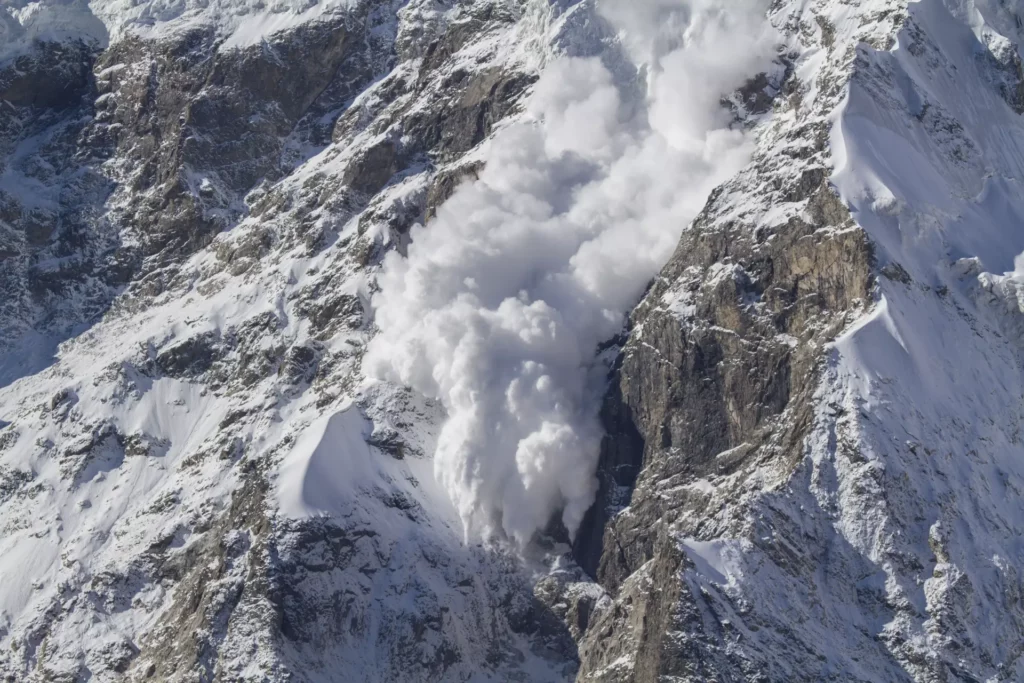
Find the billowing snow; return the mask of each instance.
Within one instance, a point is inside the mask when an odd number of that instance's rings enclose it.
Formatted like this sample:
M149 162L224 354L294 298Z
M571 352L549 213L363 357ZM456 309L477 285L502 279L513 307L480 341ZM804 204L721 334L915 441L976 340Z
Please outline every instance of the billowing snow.
M525 545L558 509L571 535L577 529L596 492L595 467L602 433L597 417L607 368L595 358L597 346L620 332L627 312L671 253L682 230L701 208L711 190L746 164L752 143L733 123L720 101L754 75L768 69L774 53L774 35L763 19L764 3L746 0L726 9L713 2L682 2L677 4L600 2L597 7L622 31L623 41L648 83L644 102L633 98L634 71L617 77L598 59L560 58L546 68L526 108L529 121L503 129L488 148L481 179L458 190L428 226L414 228L407 258L395 252L387 257L374 304L380 334L373 340L364 366L370 374L405 384L442 401L449 414L438 440L435 471L457 505L469 536L506 535Z
M186 338L222 334L265 313L282 322L277 338L299 345L310 337L290 298L326 268L351 268L335 246L315 256L286 253L250 278L210 275L204 294L173 292L140 313L113 315L58 348L47 339L27 338L25 354L0 360L0 423L4 472L31 482L28 494L1 501L0 558L0 587L0 635L38 633L65 591L81 591L109 574L130 576L141 547L187 548L197 522L224 510L239 483L222 425L237 414L251 459L270 459L274 523L323 517L374 525L397 571L366 578L357 568L332 580L370 583L374 600L400 605L411 585L427 584L457 613L486 603L480 577L493 569L480 548L464 544L463 527L525 540L563 505L567 527L575 528L592 495L603 365L594 359L596 346L619 331L625 315L714 185L745 164L754 141L731 127L717 100L772 57L754 3L680 2L690 12L685 26L663 25L667 2L605 2L601 6L622 33L628 55L546 60L587 42L561 25L547 27L547 6L531 6L521 34L486 49L548 66L524 114L476 154L488 164L479 181L462 188L429 226L416 230L406 258L391 254L374 301L380 331L367 369L439 399L442 407L383 382L356 383L325 403L284 393L273 378L241 391L219 393L189 379L150 378L135 367ZM836 559L865 572L858 586L831 586L826 572L796 580L766 567L738 541L679 539L692 564L687 576L785 610L788 600L836 615L836 634L896 634L925 653L945 647L936 627L952 600L970 619L968 637L996 645L1008 681L1024 677L1018 637L1005 631L991 597L1019 592L1024 555L1021 339L1024 319L1024 124L991 83L987 58L1024 38L1003 2L923 0L908 7L928 39L919 44L907 29L890 52L858 38L859 73L882 73L881 83L855 77L831 126L832 182L875 244L881 275L871 311L831 344L806 455L807 485L786 502L834 548ZM0 4L0 60L39 40L81 38L102 45L130 32L151 36L199 25L215 25L225 50L253 46L281 31L348 8L347 2L44 2ZM48 635L51 643L110 642L150 630L170 601L166 585L129 586L107 605L79 602ZM281 184L294 190L318 174L338 174L358 145L315 155ZM843 591L877 591L902 612L878 625L848 610ZM850 42L865 11L890 12L896 3L872 0L860 15L838 2L828 12L839 38ZM640 115L623 83L623 59L649 65ZM383 427L399 430L416 457L395 458L367 442ZM50 191L4 171L2 186L29 201L52 202ZM814 87L826 56L823 49L797 59L797 73ZM366 301L373 290L366 274L352 269L337 287ZM394 197L425 191L426 176L411 174L386 190ZM38 661L40 643L18 637L3 641L27 661ZM338 355L367 341L363 334L340 333L327 343ZM146 434L146 456L128 456L117 438ZM78 671L79 662L52 644L55 669ZM224 654L255 677L258 664L227 645ZM695 313L681 293L662 302L683 317ZM203 251L186 268L209 275L215 257ZM348 653L375 676L374 651ZM712 497L717 482L701 479L689 486ZM527 661L541 681L555 676L541 662ZM357 233L354 222L340 228L339 242ZM887 680L864 663L863 680ZM432 571L418 571L425 555L438 560ZM234 229L241 235L259 225L251 219Z

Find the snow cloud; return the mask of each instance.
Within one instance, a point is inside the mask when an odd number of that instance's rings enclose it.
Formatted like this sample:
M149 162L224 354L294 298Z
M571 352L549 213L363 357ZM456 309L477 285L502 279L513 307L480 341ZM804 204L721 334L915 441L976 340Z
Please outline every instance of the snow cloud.
M528 102L526 120L502 130L492 141L480 179L458 189L428 226L414 228L407 258L392 252L385 261L373 303L379 331L363 363L368 375L408 385L443 402L448 414L437 448L434 470L460 511L468 536L507 536L524 545L559 509L568 530L574 534L596 493L595 468L602 434L598 413L608 369L596 356L597 346L621 331L625 316L674 249L682 229L695 217L712 189L747 163L752 141L730 126L731 115L721 107L720 99L771 64L774 36L765 20L766 0L600 0L602 13L620 32L621 42L646 79L646 100L641 108L623 99L636 88L620 87L598 59L558 59L548 65Z

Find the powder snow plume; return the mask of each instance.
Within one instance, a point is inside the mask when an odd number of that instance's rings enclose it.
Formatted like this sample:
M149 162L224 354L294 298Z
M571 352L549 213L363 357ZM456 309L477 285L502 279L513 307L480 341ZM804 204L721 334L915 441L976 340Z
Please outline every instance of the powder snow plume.
M564 525L574 534L597 491L595 471L602 431L597 417L608 368L595 357L598 345L621 331L623 319L674 249L682 229L695 217L712 189L746 164L752 144L742 132L733 129L720 100L770 64L774 36L765 19L764 0L719 3L708 0L602 0L601 13L617 28L626 51L646 76L646 101L637 108L599 59L560 58L547 65L528 102L526 120L502 130L491 142L479 180L461 186L426 227L414 227L407 258L392 252L385 261L373 302L378 330L363 364L367 375L405 384L443 402L449 416L439 436L434 470L460 512L468 536L504 535L524 545L561 508Z

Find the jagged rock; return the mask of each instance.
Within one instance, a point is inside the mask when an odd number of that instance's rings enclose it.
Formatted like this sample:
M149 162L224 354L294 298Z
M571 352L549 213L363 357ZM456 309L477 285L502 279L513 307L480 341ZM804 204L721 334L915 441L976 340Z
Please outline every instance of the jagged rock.
M961 640L970 630L961 616L982 602L964 570L948 565L941 533L916 526L937 513L945 520L949 508L921 502L911 491L930 477L914 463L926 453L918 443L905 450L876 441L866 423L887 424L863 399L841 405L827 400L841 356L831 342L867 309L931 304L887 303L918 284L928 269L912 270L863 206L852 216L829 179L833 147L812 132L819 117L839 106L842 88L862 89L916 125L942 155L936 167L973 168L982 152L952 110L954 96L922 95L928 68L947 69L954 50L935 32L942 9L936 4L886 16L865 9L861 22L876 51L894 50L895 37L928 66L879 58L864 48L849 48L831 16L810 13L831 56L816 75L819 100L810 103L792 96L775 109L790 112L786 126L802 135L781 139L767 132L753 167L716 191L630 319L631 332L622 349L602 414L607 431L599 468L601 492L575 542L574 555L613 596L580 640L580 681L824 680L971 681L978 673L944 652L966 652L999 681L1018 665L1015 654L999 663L994 649ZM892 541L866 543L859 529L877 524L865 510L884 508L902 519ZM1015 609L992 594L994 608L1020 628ZM1015 103L1000 75L989 93ZM896 200L872 208L882 216L904 211ZM961 307L950 326L979 323ZM900 483L880 473L898 467ZM902 380L880 377L880 386L893 386ZM897 104L890 90L896 83L903 92Z
M1017 267L1019 207L1022 76L1019 2L771 2L770 19L779 32L778 72L757 74L723 102L723 117L754 140L751 164L715 190L617 337L597 350L616 359L603 405L598 497L574 538L556 522L526 550L469 542L429 463L444 414L437 402L363 376L360 363L373 334L376 275L388 254L406 255L415 224L427 225L461 184L479 179L489 137L521 113L540 71L560 55L600 57L641 112L649 73L631 64L593 2L538 3L502 0L321 3L285 8L207 2L181 15L173 6L43 3L0 12L0 536L0 676L11 681L631 681L1012 681L1022 676L1020 345L1024 337L1024 281ZM62 29L34 44L24 33L32 17L53 18ZM105 25L103 41L82 27Z

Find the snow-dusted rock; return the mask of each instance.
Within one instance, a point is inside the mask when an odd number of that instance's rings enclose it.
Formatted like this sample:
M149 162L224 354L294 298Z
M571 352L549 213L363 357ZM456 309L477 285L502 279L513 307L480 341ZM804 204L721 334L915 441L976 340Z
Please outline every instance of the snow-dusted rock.
M1024 677L1022 314L1024 75L1019 48L1024 10L1015 0L882 0L755 3L495 0L383 2L16 2L0 2L0 675L11 681L1015 681ZM565 451L571 469L516 456L497 474L531 491L538 510L512 510L504 500L479 500L483 465L437 480L433 458L454 394L427 395L366 376L362 358L375 334L388 253L418 258L425 278L435 263L409 246L419 222L457 236L490 192L512 209L473 229L512 225L507 214L606 248L566 249L559 232L516 271L526 284L509 294L501 287L530 242L472 242L495 250L444 293L488 290L563 313L598 312L587 329L541 359L560 372L535 373L532 341L557 327L515 329L524 345L474 357L521 360L534 393L468 384L510 401L584 383L564 424L602 427L601 451ZM524 544L539 510L585 502L598 495L578 531L554 521ZM625 288L566 304L546 284L553 277L591 293L612 281ZM418 387L446 384L456 338ZM450 310L410 286L423 317L440 320ZM559 402L494 415L565 417ZM454 451L443 462L493 465L484 452ZM488 539L467 533L466 516L484 510ZM423 337L389 328L388 340L419 344ZM538 155L518 155L517 140L537 144ZM528 423L501 434L534 439ZM528 479L558 471L559 487ZM461 183L480 183L446 205Z

